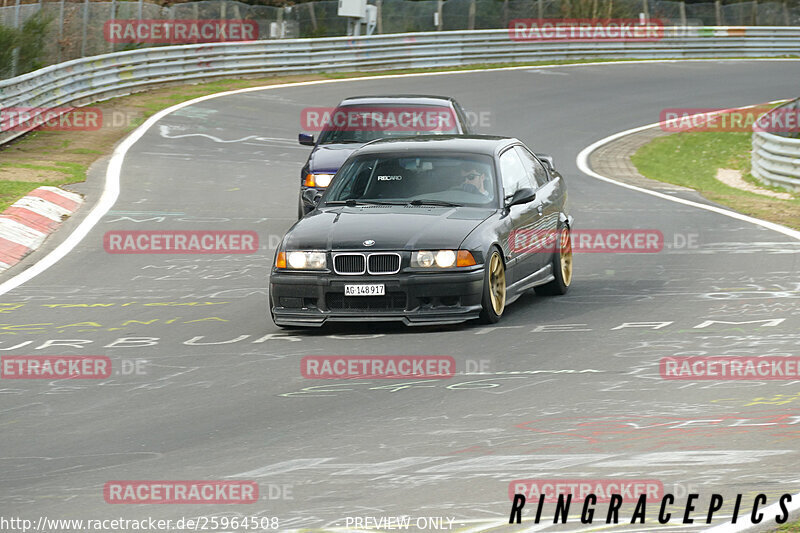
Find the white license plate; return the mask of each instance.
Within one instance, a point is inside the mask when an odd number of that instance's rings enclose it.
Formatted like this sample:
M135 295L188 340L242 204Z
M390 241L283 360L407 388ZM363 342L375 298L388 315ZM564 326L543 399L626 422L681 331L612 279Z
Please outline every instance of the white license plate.
M345 285L344 290L345 296L380 296L385 295L385 288L384 284L360 284L356 285Z

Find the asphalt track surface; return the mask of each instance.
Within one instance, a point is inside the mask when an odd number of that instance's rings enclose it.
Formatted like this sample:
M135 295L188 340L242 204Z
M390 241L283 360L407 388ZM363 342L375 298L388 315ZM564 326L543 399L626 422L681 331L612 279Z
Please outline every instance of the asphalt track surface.
M800 382L678 382L659 378L658 359L675 355L800 355L800 241L742 221L601 182L577 171L577 152L601 137L656 121L664 107L733 107L797 96L800 71L791 60L594 65L347 81L241 93L205 101L167 115L130 148L122 166L121 193L114 207L73 251L44 273L1 297L1 355L108 355L116 372L108 381L4 381L0 386L0 507L4 516L67 518L238 516L279 517L281 529L345 527L347 516L455 517L454 531L531 529L535 510L525 507L521 526L508 526L510 480L516 479L658 479L680 499L687 491L700 493L696 524L672 526L677 530L700 530L711 493L724 494L728 512L734 495L768 494L771 504L782 493L800 493ZM280 330L268 319L266 287L275 244L295 220L299 169L309 151L295 142L303 107L333 105L346 96L390 93L450 94L486 121L480 131L516 136L538 151L551 153L567 181L577 229L658 229L668 245L656 254L576 254L574 284L566 297L525 296L509 307L498 328L474 324L416 329L397 325L339 325L318 330ZM299 375L302 355L452 355L459 373L451 379L425 382L308 380ZM108 505L101 490L108 480L244 479L258 481L262 502L250 505ZM101 244L106 230L256 230L263 249L256 255L109 255ZM143 375L125 375L121 368L140 359ZM605 528L604 524L582 526L572 514L567 529ZM86 186L97 199L97 181Z

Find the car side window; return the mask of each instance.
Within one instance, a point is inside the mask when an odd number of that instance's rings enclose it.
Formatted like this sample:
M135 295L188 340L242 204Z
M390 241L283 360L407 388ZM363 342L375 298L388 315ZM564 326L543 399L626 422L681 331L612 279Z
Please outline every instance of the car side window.
M499 161L505 197L509 197L521 188L535 188L531 183L528 177L525 167L515 149L509 149L500 155Z
M520 146L514 147L518 152L522 160L529 178L533 182L539 187L540 187L546 184L548 180L548 174L542 163L535 158L528 150Z

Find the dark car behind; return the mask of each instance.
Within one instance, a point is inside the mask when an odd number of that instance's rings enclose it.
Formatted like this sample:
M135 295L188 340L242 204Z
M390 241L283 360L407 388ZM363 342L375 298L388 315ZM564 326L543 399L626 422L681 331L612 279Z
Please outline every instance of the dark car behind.
M415 95L397 95L393 96L364 96L347 98L323 118L318 111L313 115L306 114L303 118L304 125L309 129L322 128L318 140L312 134L302 133L298 136L300 144L314 147L300 173L300 196L298 204L298 219L313 209L313 198L319 192L323 192L338 169L351 153L365 144L379 138L395 138L434 134L468 134L472 132L467 114L458 102L450 97ZM385 117L384 123L375 120L367 121L357 120L341 121L341 117L358 119L364 116L375 116L375 114ZM322 126L323 119L327 119L328 125ZM393 125L391 116L397 119ZM442 121L435 121L436 117L441 117Z

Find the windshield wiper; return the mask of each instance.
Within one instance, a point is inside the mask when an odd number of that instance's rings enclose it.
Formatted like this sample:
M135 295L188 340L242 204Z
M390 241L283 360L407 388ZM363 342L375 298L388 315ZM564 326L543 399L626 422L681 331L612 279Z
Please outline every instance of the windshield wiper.
M461 207L461 204L445 201L429 199L417 199L410 202L408 204L417 206L428 205L433 206L454 207Z
M384 201L362 200L349 199L347 200L334 200L325 202L326 205L345 205L349 207L353 207L361 205L386 205L388 206L405 205L403 202L388 202Z

